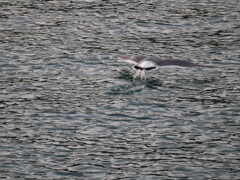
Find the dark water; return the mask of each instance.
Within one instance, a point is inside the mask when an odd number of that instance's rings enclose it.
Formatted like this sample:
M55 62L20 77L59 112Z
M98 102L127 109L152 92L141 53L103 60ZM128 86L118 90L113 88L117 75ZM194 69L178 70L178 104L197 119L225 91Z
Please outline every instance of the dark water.
M79 0L65 1L1 0L0 5L0 173L0 179L143 179L240 179L240 144L239 140L240 124L239 114L240 110L240 62L240 2L236 0L195 0L189 1L185 0L119 1L83 1ZM186 59L204 66L196 69L171 69L148 73L147 81L132 80L133 71L129 66L117 61L117 56L126 54L144 54L148 55L159 54L164 57Z

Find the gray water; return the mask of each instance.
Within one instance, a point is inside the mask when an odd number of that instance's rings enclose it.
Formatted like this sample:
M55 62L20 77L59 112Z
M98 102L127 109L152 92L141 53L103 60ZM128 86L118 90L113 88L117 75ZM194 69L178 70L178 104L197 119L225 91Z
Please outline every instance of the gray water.
M240 0L186 0L118 1L76 0L68 1L1 0L0 5L0 173L0 179L109 179L227 179L240 179L240 144L239 140L240 122L239 114L240 110L240 62ZM204 66L200 68L186 69L162 69L147 73L147 80L132 80L133 70L130 65L117 61L118 56L129 54L159 55L166 58L185 59Z

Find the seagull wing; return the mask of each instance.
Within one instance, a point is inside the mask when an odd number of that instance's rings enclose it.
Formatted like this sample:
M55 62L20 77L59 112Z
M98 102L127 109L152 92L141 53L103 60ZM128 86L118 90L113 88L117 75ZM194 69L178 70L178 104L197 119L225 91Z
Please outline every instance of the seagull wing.
M139 63L144 59L146 58L146 56L140 55L130 55L128 56L119 56L120 60L122 60L129 63L134 64L135 64L135 65Z
M193 63L189 61L185 60L173 59L161 59L160 57L154 56L152 57L151 57L147 59L146 60L154 62L157 66L173 66L188 67L196 67L201 65L194 63Z

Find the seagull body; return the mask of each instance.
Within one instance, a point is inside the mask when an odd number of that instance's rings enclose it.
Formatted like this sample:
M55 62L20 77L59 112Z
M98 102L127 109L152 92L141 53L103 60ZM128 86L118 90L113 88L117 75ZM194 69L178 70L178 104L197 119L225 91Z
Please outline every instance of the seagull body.
M173 59L163 59L157 56L151 56L149 57L141 55L133 55L129 56L120 56L120 59L126 62L133 64L133 68L138 71L134 74L133 78L135 78L140 77L141 79L145 78L145 71L156 69L163 66L169 66L188 67L197 67L201 65L199 65L185 60Z

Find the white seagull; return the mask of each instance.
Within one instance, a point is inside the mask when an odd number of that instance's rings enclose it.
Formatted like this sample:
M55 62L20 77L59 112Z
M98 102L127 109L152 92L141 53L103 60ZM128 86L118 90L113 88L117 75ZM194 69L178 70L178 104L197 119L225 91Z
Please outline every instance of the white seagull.
M201 66L201 65L184 60L174 59L163 59L157 56L152 56L148 57L143 55L130 55L128 56L119 56L120 60L122 60L129 63L134 64L133 67L136 71L136 72L133 76L134 80L136 78L146 79L145 75L145 71L156 69L163 66L169 66L188 67L197 67Z

